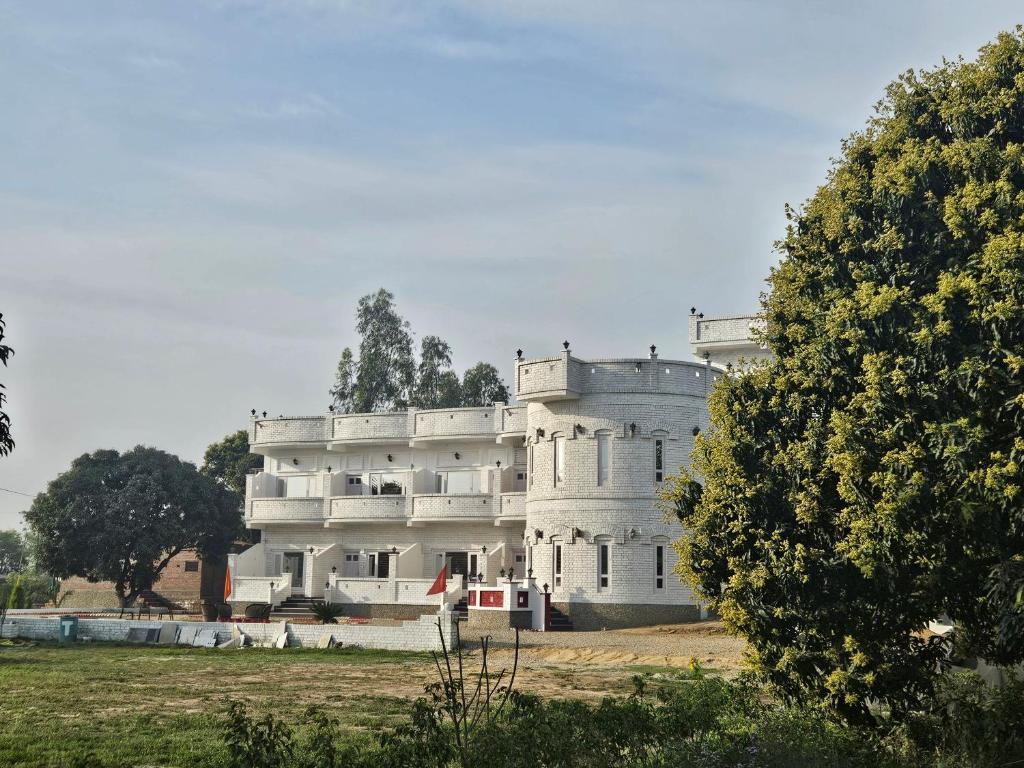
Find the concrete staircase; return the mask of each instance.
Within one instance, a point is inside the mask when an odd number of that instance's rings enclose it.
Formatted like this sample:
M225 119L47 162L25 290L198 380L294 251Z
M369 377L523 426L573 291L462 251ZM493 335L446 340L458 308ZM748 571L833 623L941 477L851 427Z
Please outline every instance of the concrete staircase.
M323 601L318 599L300 596L291 596L273 609L270 616L271 621L275 621L301 619L310 619L315 618L311 608Z
M453 613L456 614L458 621L468 621L468 604L466 599L462 597L453 607Z
M570 618L556 607L550 606L550 626L549 631L573 631L574 627Z

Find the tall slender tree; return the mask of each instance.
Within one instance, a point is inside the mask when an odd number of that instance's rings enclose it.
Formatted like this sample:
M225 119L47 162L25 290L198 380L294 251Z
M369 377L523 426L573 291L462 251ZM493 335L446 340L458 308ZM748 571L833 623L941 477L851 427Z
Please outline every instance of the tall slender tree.
M342 413L351 413L355 411L355 387L357 368L351 348L345 346L337 367L335 384L329 392L336 410Z
M479 362L465 372L462 383L462 404L467 407L491 405L495 402L508 402L510 395L509 390L500 377L497 369L489 363Z
M424 409L458 407L461 403L461 386L457 376L451 369L451 347L439 337L427 335L421 341L421 351L416 384L412 403L415 407Z
M14 448L15 444L11 434L10 416L5 412L3 407L6 400L6 395L4 391L4 385L0 382L0 456L9 455ZM13 352L11 347L2 343L4 338L5 324L2 312L0 314L0 362L6 367L9 359Z

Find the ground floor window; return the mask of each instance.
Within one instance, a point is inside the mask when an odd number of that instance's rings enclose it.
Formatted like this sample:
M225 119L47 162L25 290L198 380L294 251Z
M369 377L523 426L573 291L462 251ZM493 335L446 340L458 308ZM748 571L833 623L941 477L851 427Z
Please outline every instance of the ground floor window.
M598 568L598 592L609 588L610 582L610 542L606 539L602 540L597 540Z
M562 583L562 546L559 542L553 545L553 575L554 587L561 587Z
M658 543L655 547L655 566L654 570L655 582L655 590L662 590L664 587L665 563L665 545Z

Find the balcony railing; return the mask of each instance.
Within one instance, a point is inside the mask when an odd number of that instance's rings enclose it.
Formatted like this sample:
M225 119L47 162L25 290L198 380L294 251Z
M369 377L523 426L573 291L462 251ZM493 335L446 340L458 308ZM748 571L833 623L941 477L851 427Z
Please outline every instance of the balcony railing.
M283 497L281 498L252 498L247 500L246 517L247 521L253 523L300 522L322 522L324 518L323 497Z
M416 441L438 439L447 439L469 437L484 437L497 435L495 409L492 407L419 411L414 414L412 439Z
M364 443L402 441L407 440L409 436L408 420L410 415L405 412L389 413L349 414L333 417L331 440L338 442L349 442Z
M525 519L526 513L525 500L526 496L525 492L513 492L500 494L500 518Z
M381 496L353 496L335 497L330 500L330 511L328 521L340 522L349 521L386 521L403 520L408 517L409 497L398 495L383 495Z
M495 513L494 509L493 498L490 494L475 494L455 495L426 494L413 497L412 520L437 520L479 518L493 518Z
M250 442L255 445L290 444L303 443L321 443L327 439L326 430L327 425L324 417L296 417L284 418L256 419L251 422L249 438Z

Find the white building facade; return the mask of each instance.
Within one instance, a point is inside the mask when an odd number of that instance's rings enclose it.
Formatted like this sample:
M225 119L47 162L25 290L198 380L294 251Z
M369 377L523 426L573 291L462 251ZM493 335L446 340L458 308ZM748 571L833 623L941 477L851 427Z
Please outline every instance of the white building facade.
M232 559L232 601L280 603L296 595L342 603L347 615L408 619L460 601L467 602L471 622L493 608L492 623L537 627L540 605L565 614L576 629L598 629L700 619L701 607L673 571L677 560L672 544L684 531L658 507L658 492L667 478L688 462L696 434L707 426L706 396L720 369L709 362L663 361L654 353L639 359L585 360L574 357L567 346L558 356L516 361L516 404L474 408L272 418L254 416L249 425L251 451L265 456L263 470L248 477L245 511L246 526L261 530L261 543ZM427 590L443 567L449 575L447 594L426 596Z

